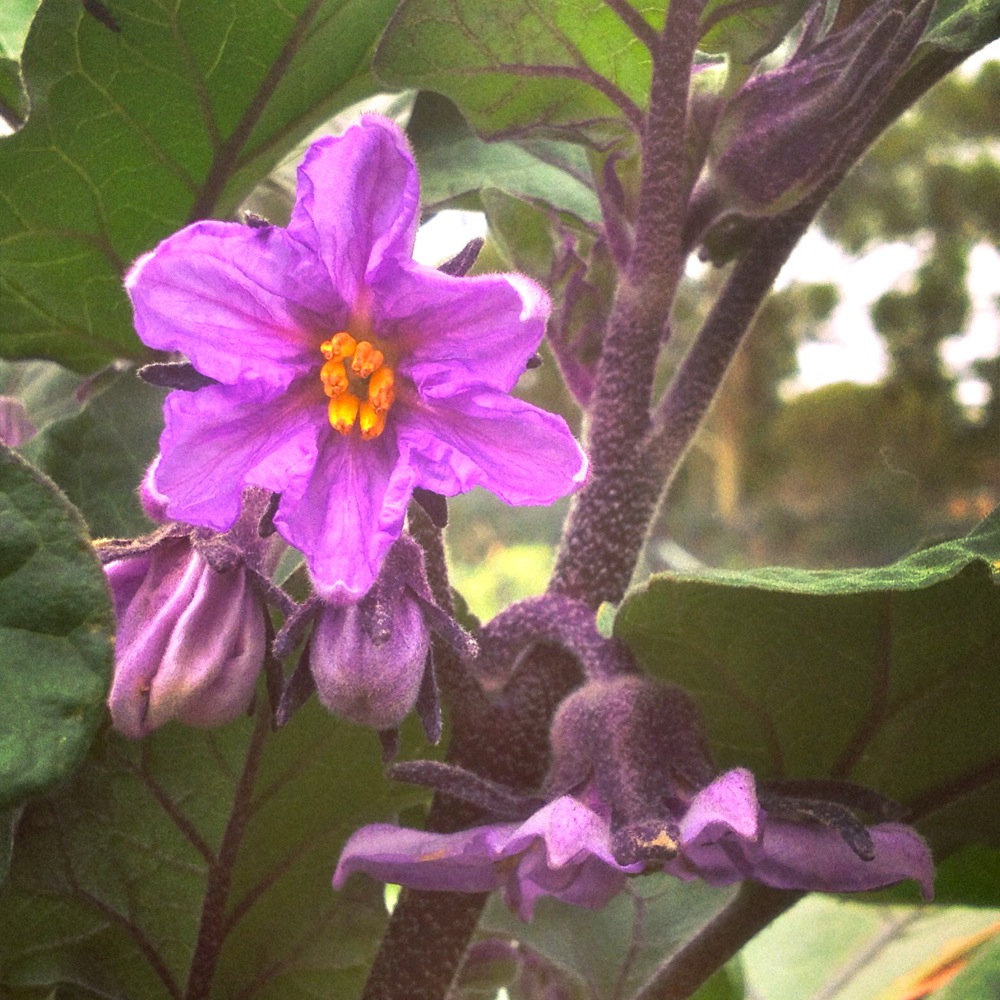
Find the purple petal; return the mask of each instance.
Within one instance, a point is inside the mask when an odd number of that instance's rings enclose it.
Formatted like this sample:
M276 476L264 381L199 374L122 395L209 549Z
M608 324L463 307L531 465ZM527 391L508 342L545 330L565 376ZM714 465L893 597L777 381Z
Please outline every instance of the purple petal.
M551 307L547 294L531 280L515 274L455 278L408 261L386 261L372 281L373 305L372 323L381 338L400 353L399 370L415 382L422 397L446 398L464 389L482 384L508 393L524 372L526 363L540 343Z
M910 879L918 881L925 899L933 895L934 868L928 848L916 832L906 825L886 823L868 828L875 846L875 857L870 862L859 858L836 831L818 824L765 818L762 838L756 844L731 834L723 834L715 841L703 840L684 848L682 855L665 865L665 871L683 879L701 878L713 885L726 885L736 881L751 879L779 888L832 892L853 892L880 888Z
M339 138L331 137L313 143L299 168L297 196L288 231L322 257L333 284L351 308L366 311L363 291L368 273L372 275L385 258L411 257L419 210L419 186L416 169L403 133L393 122L375 115L365 115Z
M438 834L398 827L390 824L374 824L362 828L353 834L344 847L333 878L333 886L339 889L353 872L361 871L381 881L397 883L417 889L475 892L491 891L500 885L494 868L495 842L504 838L513 825L486 826L449 834Z
M742 768L737 768L718 777L698 793L692 801L680 825L681 850L702 840L712 841L730 831L744 840L756 841L759 835L760 811L756 795L754 778L751 772Z
M592 855L625 871L641 870L641 866L626 869L618 866L611 853L609 822L572 796L561 796L534 813L515 830L504 847L502 855L508 857L524 852L536 838L544 841L548 867L561 868L582 857Z
M320 436L318 460L309 477L296 477L285 486L275 523L282 536L304 553L315 586L324 598L334 603L353 603L367 592L392 542L399 537L414 483L412 471L400 462L391 431L367 442L355 434L344 438L326 425Z
M586 477L587 459L563 419L516 398L488 389L461 393L432 405L407 404L399 418L398 442L405 461L415 469L418 486L449 496L481 485L512 505L546 505L578 489Z
M561 868L552 868L546 860L546 853L541 843L537 841L522 857L514 871L508 873L502 887L504 902L526 922L532 919L536 902L541 896L551 896L563 902L592 909L600 909L624 888L626 877L624 870L593 856L585 856L577 863Z
M925 900L933 897L934 867L927 845L913 829L903 824L885 823L867 828L875 845L875 857L870 861L864 861L855 854L836 831L818 825L778 820L767 820L761 845L751 853L753 878L774 887L833 892L853 892L880 888L910 879L918 881Z
M160 439L161 459L155 471L155 491L168 497L167 514L175 519L224 531L229 529L239 516L242 490L250 484L281 492L293 477L306 475L316 460L316 438L327 417L325 403L318 381L306 379L282 392L260 382L237 386L213 386L194 392L173 392L167 398L164 409L166 427Z
M306 247L292 239L284 230L271 227L256 229L232 223L199 222L175 234L134 264L125 281L135 309L135 326L143 342L156 349L183 352L200 372L228 385L245 378L262 379L276 385L286 385L308 367L317 367L319 342L348 320L344 301L333 288L321 261Z

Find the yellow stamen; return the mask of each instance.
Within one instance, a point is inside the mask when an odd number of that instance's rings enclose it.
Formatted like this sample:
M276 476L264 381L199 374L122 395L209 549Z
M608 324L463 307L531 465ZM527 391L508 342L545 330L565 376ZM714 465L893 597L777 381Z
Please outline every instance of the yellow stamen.
M329 360L321 367L320 378L323 384L326 395L332 397L347 392L349 385L349 381L345 363L339 360Z
M381 367L384 361L384 354L367 341L361 341L357 343L352 364L352 370L361 377L366 378Z
M360 401L358 420L362 440L371 440L380 436L386 426L386 413L377 411L369 401Z
M357 396L349 393L342 393L331 398L328 409L329 420L334 429L343 435L348 434L356 422L361 404Z
M351 334L345 331L337 332L331 339L320 344L320 350L326 360L338 360L353 357L358 343Z
M374 372L369 379L368 392L368 399L376 411L380 413L386 413L392 405L395 397L394 376L393 370L384 364Z

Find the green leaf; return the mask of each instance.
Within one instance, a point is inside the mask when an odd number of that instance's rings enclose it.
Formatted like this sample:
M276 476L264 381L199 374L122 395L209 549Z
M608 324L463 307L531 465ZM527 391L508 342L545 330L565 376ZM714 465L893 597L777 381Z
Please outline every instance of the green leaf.
M935 1000L969 1000L969 998L984 998L1000 996L1000 941L995 936L990 942L978 950L969 963L957 976L942 989L934 994Z
M777 0L749 5L735 0L712 0L706 6L702 22L709 27L698 46L705 53L725 53L736 62L746 64L756 62L775 49L801 18L810 5L810 0Z
M1000 699L1000 514L996 512L967 537L919 552L891 566L874 569L818 571L779 569L659 577L626 598L615 622L615 634L630 646L646 670L689 689L699 702L720 766L748 765L761 777L839 777L852 779L908 804L941 858L969 843L1000 846L1000 746L996 734L995 709Z
M85 756L102 716L111 670L113 620L104 576L87 539L81 518L51 484L21 458L5 448L0 448L0 735L0 810L42 793L66 779Z
M94 537L121 537L146 533L151 525L138 503L137 488L155 454L163 425L162 408L164 392L142 383L131 369L113 376L91 397L80 412L51 423L24 448L24 453L56 482L83 514Z
M978 50L1000 36L1000 0L940 0L935 8L931 24L925 36L924 41L952 51L971 53Z
M151 6L147 0L117 0L111 5L119 33L86 12L81 0L43 0L25 47L22 66L31 104L29 120L21 131L0 141L0 317L0 354L9 357L48 357L79 371L92 371L116 357L142 358L147 353L135 337L121 279L130 262L172 231L197 217L229 217L258 181L311 130L340 109L372 91L367 58L394 5L392 0L248 0L239 4L183 2Z
M19 58L34 15L40 0L6 0L0 8L0 55L15 61Z
M412 87L447 94L460 108L473 127L483 137L557 134L574 141L603 143L620 137L629 129L627 107L637 110L645 106L651 77L651 54L611 9L585 0L511 0L502 4L484 0L403 0L380 42L373 65L376 73L390 87ZM652 23L663 26L665 3L648 1L632 4Z
M601 217L597 198L589 182L589 168L584 150L567 143L543 140L527 143L509 141L483 142L468 127L453 103L440 95L425 91L418 95L407 130L420 168L422 200L425 210L437 209L489 186L519 198L536 199L586 221L597 222Z
M383 778L376 734L334 719L313 701L280 731L271 731L266 712L206 732L171 723L138 744L109 731L72 783L58 794L26 810L19 829L9 887L0 910L0 989L56 988L69 983L98 995L161 998L189 995L294 1000L323 995L347 998L357 995L386 919L382 886L364 877L353 878L341 893L332 891L331 878L342 842L362 822L387 818L426 797L405 786L391 785ZM201 993L191 986L193 976L205 986Z
M684 882L667 875L652 874L628 882L627 889L600 911L590 911L546 898L539 899L533 920L527 925L511 914L495 896L490 902L481 925L484 932L507 934L541 954L581 985L583 997L631 997L669 956L710 922L734 897L736 888L713 888L701 882ZM728 994L709 992L706 997L722 999Z
M872 907L816 895L807 897L754 938L741 952L748 993L760 1000L820 1000L898 1000L923 994L890 988L910 974L946 958L958 939L979 933L997 921L1000 911L934 907ZM955 995L964 998L987 998L992 993L974 991Z

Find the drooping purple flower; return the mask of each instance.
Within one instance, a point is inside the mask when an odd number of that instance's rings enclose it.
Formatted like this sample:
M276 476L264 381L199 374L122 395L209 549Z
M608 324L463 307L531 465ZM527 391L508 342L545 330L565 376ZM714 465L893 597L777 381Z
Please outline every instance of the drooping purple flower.
M625 866L618 864L611 853L609 820L572 796L563 796L549 803L521 823L499 823L448 834L429 833L379 823L359 829L345 844L333 879L334 888L340 888L352 872L362 871L378 879L418 889L477 892L501 889L505 902L525 920L531 920L537 898L548 896L591 909L601 908L624 887L626 874L642 871L642 863Z
M367 592L392 541L399 536L407 504L416 486L449 496L481 485L511 504L547 504L577 488L585 476L587 461L562 420L509 395L541 339L551 304L543 290L519 274L457 278L417 264L411 258L419 211L418 179L412 157L399 127L378 116L365 116L342 136L312 144L299 171L297 198L288 228L204 221L189 226L138 260L126 279L140 338L152 348L185 353L199 373L219 383L168 396L155 485L172 518L225 531L238 517L241 491L249 483L282 494L274 523L284 538L304 552L316 587L328 600L351 603Z
M677 839L660 830L648 846L674 855L671 860L653 866L641 860L627 865L617 860L608 808L589 790L586 802L568 794L553 800L520 824L499 823L450 834L425 833L380 823L358 830L345 845L333 881L338 889L352 872L362 871L378 879L420 889L479 892L500 888L506 902L525 920L530 920L538 897L549 896L574 904L599 909L624 887L626 876L658 868L685 880L699 878L719 886L750 878L778 888L842 892L876 889L908 879L917 880L926 899L932 896L934 871L926 844L909 826L884 822L867 828L876 852L870 861L858 857L835 830L813 823L772 818L759 804L752 775L743 768L724 773L695 795L680 821Z
M242 714L251 701L264 660L266 640L264 606L254 590L245 567L240 561L222 571L212 567L186 534L162 538L139 553L106 561L104 568L112 593L117 624L115 668L109 703L114 727L135 740L143 737L173 718L199 728L220 725Z

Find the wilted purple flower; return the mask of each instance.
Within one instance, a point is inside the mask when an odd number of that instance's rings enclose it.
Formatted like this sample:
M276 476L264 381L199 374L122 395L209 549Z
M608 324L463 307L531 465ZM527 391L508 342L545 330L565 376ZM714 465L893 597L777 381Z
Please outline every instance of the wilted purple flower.
M252 698L265 655L265 610L250 581L246 567L240 561L223 571L213 568L185 534L160 539L140 553L110 560L104 566L112 592L117 623L115 670L109 701L114 727L133 739L142 738L172 718L193 726L215 726L244 713Z
M138 260L126 279L141 340L153 348L185 353L199 373L220 383L167 397L156 489L167 497L169 517L225 531L238 517L241 491L251 483L282 494L274 522L283 537L305 554L316 588L330 600L352 603L367 591L401 525L414 487L449 495L483 485L511 504L546 504L574 490L583 481L587 462L562 419L509 396L538 345L551 304L540 287L518 274L457 278L417 264L410 258L420 209L416 169L402 132L389 120L367 115L341 137L321 139L310 147L299 170L297 198L288 228L204 221L189 226Z
M350 874L360 870L378 879L418 889L478 892L501 889L505 902L525 920L531 920L537 898L548 895L579 906L599 909L624 887L626 874L642 871L642 863L625 866L618 864L611 853L609 820L575 798L565 795L545 805L522 823L500 823L448 834L428 833L379 823L359 829L346 843L334 876L334 887L339 889Z
M505 901L525 920L531 919L536 900L546 895L577 905L599 909L624 887L626 875L653 869L648 862L620 863L615 856L609 810L590 792L587 803L569 794L553 800L522 823L499 823L450 834L426 833L379 823L357 831L345 845L333 881L338 889L355 870L412 888L478 892L501 888ZM857 856L837 832L817 824L771 818L758 802L752 775L742 768L726 772L694 796L680 823L676 840L659 829L648 846L674 855L673 859L654 867L684 879L700 878L718 886L750 878L778 888L846 892L879 888L908 879L917 880L926 899L932 895L934 869L925 843L909 826L885 822L868 828L876 854L869 862Z

